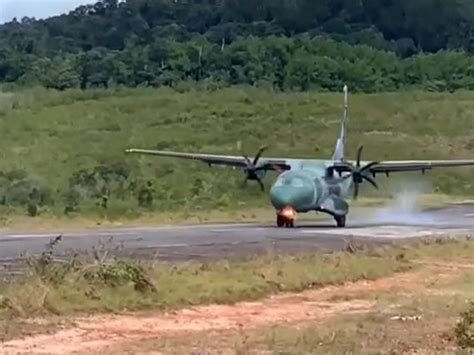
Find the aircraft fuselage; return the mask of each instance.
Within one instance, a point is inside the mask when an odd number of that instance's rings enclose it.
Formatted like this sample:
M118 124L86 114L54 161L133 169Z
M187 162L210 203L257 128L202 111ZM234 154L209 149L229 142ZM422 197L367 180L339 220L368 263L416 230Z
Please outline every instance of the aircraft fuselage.
M343 180L337 177L329 177L326 175L327 171L327 166L331 165L331 161L315 161L313 166L307 166L297 170L290 170L283 173L279 176L271 188L270 193L271 203L276 210L280 211L286 208L291 208L297 212L320 211L335 215L339 214L343 215L347 214L347 205L344 200L347 195L352 183L352 179L347 179ZM341 206L336 203L344 201Z

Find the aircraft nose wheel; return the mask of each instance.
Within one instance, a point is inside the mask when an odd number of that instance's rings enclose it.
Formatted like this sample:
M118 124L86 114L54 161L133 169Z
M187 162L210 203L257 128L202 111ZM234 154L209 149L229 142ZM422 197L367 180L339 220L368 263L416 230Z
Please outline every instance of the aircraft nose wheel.
M277 216L277 225L279 228L283 227L285 223L284 219L280 216Z
M280 228L284 227L289 228L294 228L294 221L292 220L287 220L281 216L277 216L277 226Z

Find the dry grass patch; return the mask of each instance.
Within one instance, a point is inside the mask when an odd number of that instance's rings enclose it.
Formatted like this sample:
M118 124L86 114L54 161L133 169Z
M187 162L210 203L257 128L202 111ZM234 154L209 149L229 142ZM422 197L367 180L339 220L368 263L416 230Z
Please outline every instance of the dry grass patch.
M461 313L465 311L470 301L474 301L474 270L470 264L455 267L435 265L425 265L423 272L409 273L412 283L398 276L387 279L386 284L391 283L392 287L388 289L380 286L384 284L381 279L365 289L360 288L355 292L347 292L347 287L342 287L329 298L327 307L332 308L352 302L355 304L364 300L376 302L362 312L351 314L342 309L329 318L321 318L309 317L305 320L253 328L248 324L239 330L227 331L214 331L189 334L185 337L172 336L161 339L149 339L144 341L121 344L112 348L109 352L114 354L159 352L163 354L181 353L212 354L301 354L317 353L326 354L379 354L383 353L428 354L438 353L449 354L471 354L467 348L463 349L458 345L459 337L455 332ZM472 341L472 333L467 335Z

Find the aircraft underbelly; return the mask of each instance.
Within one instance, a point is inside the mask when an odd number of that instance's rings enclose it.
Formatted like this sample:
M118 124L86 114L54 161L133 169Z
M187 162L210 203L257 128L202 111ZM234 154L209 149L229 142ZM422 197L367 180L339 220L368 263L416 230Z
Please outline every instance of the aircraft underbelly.
M349 207L348 203L342 198L340 196L334 195L330 195L323 201L316 206L315 210L325 211L332 214L339 215L344 215L348 213Z

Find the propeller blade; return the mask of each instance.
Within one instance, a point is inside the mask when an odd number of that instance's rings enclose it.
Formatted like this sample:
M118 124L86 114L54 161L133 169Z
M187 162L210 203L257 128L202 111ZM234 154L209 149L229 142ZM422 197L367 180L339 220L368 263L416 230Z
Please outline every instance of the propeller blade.
M253 162L253 165L256 165L262 154L267 148L268 150L268 146L264 146L260 148Z
M354 199L358 199L357 198L359 194L359 183L355 183L354 186Z
M374 188L378 189L378 185L377 184L371 177L367 176L363 176L363 178L369 182L373 187L374 185Z
M263 170L267 170L268 166L263 166L257 167L257 163L260 158L262 154L268 147L269 146L262 146L257 153L255 157L252 162L246 154L242 152L241 153L246 162L246 166L244 170L246 175L245 178L245 184L246 184L248 180L256 180L259 184L263 192L265 189L263 183L260 179L260 177L256 173Z
M371 170L369 169L376 165L380 163L378 162L372 162L368 164L361 169L361 172L363 172L367 170Z
M242 155L246 161L247 162L247 166L250 167L252 164L250 160L246 155L242 153Z
M357 157L357 167L360 168L361 164L360 166L362 152L363 148L363 145L362 145L358 148Z
M374 187L378 190L378 186L373 178L363 173L367 172L372 173L375 179L375 172L370 172L371 168L380 162L372 162L362 167L361 166L362 161L361 160L364 146L362 145L358 147L357 155L356 166L350 163L346 162L342 162L338 163L338 168L339 176L346 169L350 173L342 178L342 181L352 178L354 185L354 199L357 199L359 192L359 186L362 182L367 181Z

